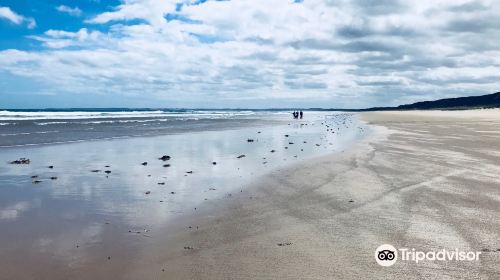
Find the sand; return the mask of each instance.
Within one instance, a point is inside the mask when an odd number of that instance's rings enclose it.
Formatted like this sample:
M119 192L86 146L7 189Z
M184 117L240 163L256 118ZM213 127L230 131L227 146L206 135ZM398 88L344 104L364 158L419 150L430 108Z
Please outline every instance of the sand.
M142 261L125 269L128 279L400 279L499 279L500 272L500 110L476 110L472 111L371 112L361 114L361 118L372 126L371 136L347 150L278 170L259 178L241 192L235 193L221 202L207 202L188 219L181 219L167 236L153 242L136 257ZM481 251L480 261L426 261L418 263L399 261L392 267L381 267L374 261L375 248L384 243L425 251L441 249Z

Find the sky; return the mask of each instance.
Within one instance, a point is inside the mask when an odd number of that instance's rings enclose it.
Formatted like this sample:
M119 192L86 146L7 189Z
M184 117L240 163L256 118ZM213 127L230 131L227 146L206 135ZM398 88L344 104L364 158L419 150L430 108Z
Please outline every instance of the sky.
M253 0L216 1L204 0L0 0L0 108L112 107L197 108L281 108L289 107L358 108L395 105L442 98L493 93L500 90L500 0L423 0L413 1L391 0Z

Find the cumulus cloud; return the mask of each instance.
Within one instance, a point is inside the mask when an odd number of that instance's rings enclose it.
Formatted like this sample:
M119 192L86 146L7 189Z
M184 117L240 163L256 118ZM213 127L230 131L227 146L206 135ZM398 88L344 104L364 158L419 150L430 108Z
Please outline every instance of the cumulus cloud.
M82 15L82 11L77 7L72 8L68 6L64 5L61 5L56 7L56 10L62 13L66 13L72 16L76 16L77 17Z
M0 5L0 19L4 19L9 21L17 25L24 24L30 29L32 29L36 27L36 22L33 18L25 17L16 13L13 11L8 7L1 7Z
M433 98L490 93L498 91L500 78L500 48L496 39L500 37L500 3L492 0L427 0L413 1L385 0L381 1L313 0L297 1L283 0L197 1L151 0L126 0L119 5L87 19L88 26L76 32L52 29L32 38L40 42L48 49L41 51L8 50L0 52L0 62L7 71L17 75L50 82L57 90L66 92L145 96L151 100L176 102L181 105L205 105L207 99L222 107L229 103L248 107L256 104L271 107L305 104L324 107L357 107L391 105ZM105 30L97 28L104 24L110 27Z

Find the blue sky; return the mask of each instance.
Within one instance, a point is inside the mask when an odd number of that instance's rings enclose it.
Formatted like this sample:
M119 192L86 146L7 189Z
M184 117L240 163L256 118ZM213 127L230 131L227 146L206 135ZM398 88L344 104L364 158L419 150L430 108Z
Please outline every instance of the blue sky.
M0 108L90 107L326 107L355 108L393 105L437 98L492 93L499 90L500 72L500 4L493 0L423 0L417 1L383 0L249 0L227 1L171 0L77 0L69 1L47 0L32 1L18 0L0 0Z

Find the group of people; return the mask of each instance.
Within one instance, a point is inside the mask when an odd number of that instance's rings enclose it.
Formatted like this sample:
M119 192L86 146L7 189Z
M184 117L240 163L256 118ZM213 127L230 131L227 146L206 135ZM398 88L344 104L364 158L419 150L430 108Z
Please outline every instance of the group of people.
M294 119L300 119L298 118L302 119L303 117L303 112L301 111L294 111L293 114Z

